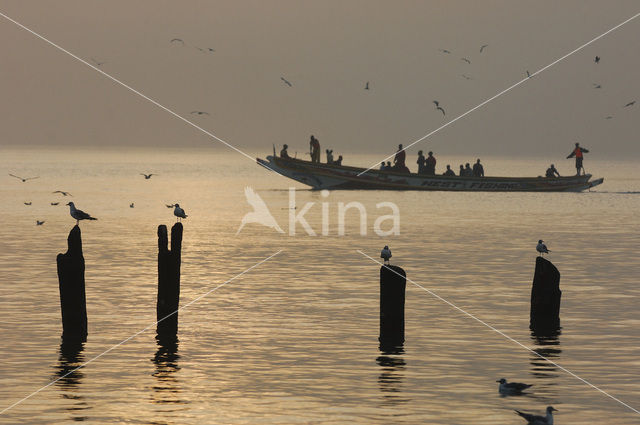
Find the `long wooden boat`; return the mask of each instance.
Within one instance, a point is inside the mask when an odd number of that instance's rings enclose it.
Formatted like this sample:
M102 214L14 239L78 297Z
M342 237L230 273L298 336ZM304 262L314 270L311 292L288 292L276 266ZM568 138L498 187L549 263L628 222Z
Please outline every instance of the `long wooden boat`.
M324 189L339 190L410 190L447 191L542 192L579 192L589 189L602 183L604 179L591 180L591 174L576 176L551 178L541 177L470 177L416 174L417 173L401 173L393 171L370 170L362 174L366 169L362 168L338 165L315 163L299 159L282 158L274 156L266 156L266 160L257 158L257 164L318 190Z

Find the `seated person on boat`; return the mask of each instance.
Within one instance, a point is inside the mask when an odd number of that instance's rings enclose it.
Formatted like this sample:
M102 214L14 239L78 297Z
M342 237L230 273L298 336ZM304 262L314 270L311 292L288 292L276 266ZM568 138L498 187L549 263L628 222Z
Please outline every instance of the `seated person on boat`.
M546 177L549 178L560 177L560 175L556 168L555 168L554 164L551 164L549 168L546 171Z
M410 173L410 170L406 167L405 162L406 158L406 154L401 144L400 144L397 152L394 158L394 165L392 170L396 172L406 173Z
M280 156L281 158L290 159L290 157L287 152L288 146L287 144L284 144L282 149L280 152Z
M446 167L446 171L442 174L445 176L455 176L455 172L452 170L450 165L448 164Z
M436 159L433 155L433 152L429 151L431 152L428 152L428 157L426 158L426 162L425 173L429 175L435 175Z

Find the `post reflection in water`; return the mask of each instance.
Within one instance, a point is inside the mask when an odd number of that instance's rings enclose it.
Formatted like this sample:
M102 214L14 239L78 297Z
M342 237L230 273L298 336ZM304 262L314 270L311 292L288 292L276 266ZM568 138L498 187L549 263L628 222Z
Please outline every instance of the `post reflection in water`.
M153 387L152 398L152 403L157 404L185 404L186 402L179 397L181 390L176 374L180 369L178 362L180 356L178 353L178 341L177 337L156 337L158 348L152 360L156 367L156 371L152 374L156 379L156 383ZM177 409L172 409L163 411L174 411Z
M377 364L381 367L381 372L378 378L379 389L382 393L384 406L393 406L408 402L408 398L402 396L402 381L404 377L404 372L406 363L401 355L405 353L402 347L388 347L384 348L380 347L381 355L376 360Z
M71 420L76 421L85 421L89 417L77 415L90 408L82 395L77 394L84 376L83 369L72 371L84 363L84 356L82 352L84 348L84 343L76 341L65 341L64 339L60 345L58 363L55 367L56 375L59 379L54 385L62 391L62 398L72 400L72 405L63 409L71 413Z
M563 373L557 367L541 358L532 354L530 358L531 370L531 374L539 381L534 384L537 394L549 396L555 395L555 390L554 388L557 384L556 379ZM533 350L537 353L554 362L558 362L561 353L559 336L561 333L559 327L558 329L545 331L532 331L531 336L532 340L540 347Z

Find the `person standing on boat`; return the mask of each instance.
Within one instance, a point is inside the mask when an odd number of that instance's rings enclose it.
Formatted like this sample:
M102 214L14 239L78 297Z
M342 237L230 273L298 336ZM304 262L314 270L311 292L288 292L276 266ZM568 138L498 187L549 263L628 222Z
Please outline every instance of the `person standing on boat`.
M590 151L586 149L581 147L580 147L578 142L576 142L575 147L571 154L567 156L567 159L571 158L575 156L576 160L576 164L575 164L577 172L577 175L580 175L580 171L582 170L583 174L587 174L586 173L583 166L583 153L587 153Z
M484 177L484 170L482 164L480 164L480 159L477 159L476 165L475 163L472 170L473 174L473 176L478 177Z
M426 174L431 175L435 175L436 159L433 155L433 151L429 151L431 152L428 152L428 156L426 159Z
M560 177L560 175L556 168L555 168L554 164L551 164L549 168L546 171L546 177L549 178Z
M442 174L445 176L455 176L455 172L452 170L450 165L446 165L446 171Z
M473 176L473 170L471 168L469 163L466 163L464 171L465 172L465 176Z
M426 159L423 154L422 150L421 149L418 153L418 158L417 162L418 166L418 174L425 174L426 172Z
M465 176L466 173L463 165L461 163L460 165L459 176Z
M280 156L281 158L290 159L290 157L287 152L288 146L287 144L284 144L282 149L280 152Z
M321 162L320 161L320 145L318 139L317 139L312 135L311 134L310 141L310 149L311 161L317 163Z
M405 172L406 168L405 162L406 158L406 153L403 148L403 144L399 144L398 150L394 158L394 166L393 168L397 171Z
M379 169L380 170L382 171L386 169L386 166L384 161L382 161Z

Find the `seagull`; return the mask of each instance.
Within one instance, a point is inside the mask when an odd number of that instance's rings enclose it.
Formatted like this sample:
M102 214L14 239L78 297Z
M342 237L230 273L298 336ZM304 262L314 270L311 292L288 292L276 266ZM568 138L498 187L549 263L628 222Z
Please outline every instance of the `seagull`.
M365 90L369 90L369 81L366 82Z
M281 77L281 80L290 87L292 87L292 84L287 80L283 77Z
M211 116L210 115L208 112L204 111L193 111L191 112L190 113L190 114L205 115Z
M149 174L140 173L140 175L143 175L146 180L147 178L147 180L151 178L154 174L151 173Z
M499 382L499 392L506 395L511 394L511 395L520 394L526 389L533 385L527 384L514 382L508 383L506 379L502 378L495 382Z
M595 56L594 62L597 64L598 62L599 64L600 58L599 56Z
M36 220L36 224L39 226L44 224L45 222L46 221L42 221Z
M460 59L468 63L469 64L471 64L471 61L469 59L465 58L462 58Z
M433 102L436 106L436 110L440 110L443 114L444 115L446 115L444 110L443 108L439 106L439 102L436 100L433 101Z
M635 99L634 101L628 103L623 107L626 107L634 105L636 103Z
M128 206L130 206L130 208L134 208L134 203L132 203Z
M39 176L24 178L11 174L8 174L11 176L19 179L23 182L27 182L26 181L39 178Z
M599 84L593 83L594 88L596 89L600 89L601 87L601 85Z
M171 40L170 43L177 42L181 43L183 47L185 44L183 40L178 38L175 38Z
M170 204L166 204L164 205L168 208L174 208L175 205L174 204L168 205Z
M246 223L257 223L273 229L280 233L284 233L272 215L263 199L250 187L246 187L244 192L247 201L253 209L253 211L246 213L243 217L240 226L235 234L238 235Z
M389 261L392 256L392 255L391 251L387 245L385 245L383 249L381 251L380 257L383 258L385 266L389 264Z
M451 51L444 49L437 49L440 51L446 54L450 54L451 52Z
M536 249L540 254L542 257L542 254L551 252L547 249L547 246L542 242L544 242L543 240L539 240L537 245L536 248Z
M531 75L529 71L528 70L526 71L527 77L527 78L531 78Z
M59 193L63 195L64 196L74 196L72 195L68 192L58 190L51 193Z
M24 202L24 206L25 205L29 206L33 204L32 203L31 201L29 202Z
M75 219L76 219L78 225L80 220L97 220L96 218L92 217L88 214L81 210L77 209L76 208L73 202L68 202L70 203L65 204L70 207L70 215Z
M178 203L177 203L175 204L174 205L174 215L177 217L179 222L182 218L187 218L187 215L186 215L184 210L181 208L180 207Z
M480 53L482 53L483 49L489 46L487 45L489 44L484 44L486 45L482 45L480 49Z
M97 66L100 66L107 62L101 62L97 60L92 57L89 59L94 62Z
M53 206L55 206L59 205L59 202L51 202L50 204Z
M522 417L527 421L529 425L553 425L553 416L552 412L558 410L549 405L546 410L546 416L541 416L525 413L515 410L516 414Z

